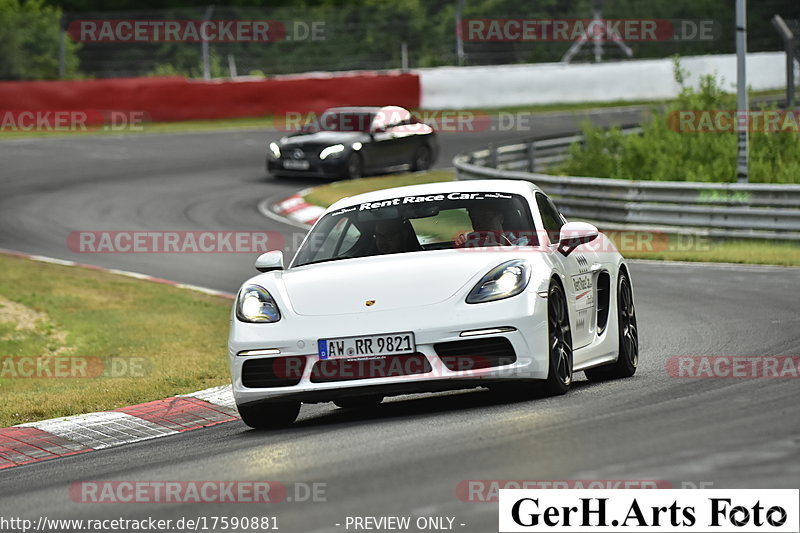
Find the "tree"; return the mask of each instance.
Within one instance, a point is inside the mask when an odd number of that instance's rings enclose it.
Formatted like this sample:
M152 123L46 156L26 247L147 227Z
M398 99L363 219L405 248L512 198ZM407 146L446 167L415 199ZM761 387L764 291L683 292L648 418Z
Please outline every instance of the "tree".
M59 74L59 57L61 12L59 8L46 5L42 0L29 0L22 3L18 0L0 0L0 56L4 59L0 64L0 80L32 80L57 79ZM65 49L65 76L74 77L78 70L78 61L77 52L79 45L66 38Z

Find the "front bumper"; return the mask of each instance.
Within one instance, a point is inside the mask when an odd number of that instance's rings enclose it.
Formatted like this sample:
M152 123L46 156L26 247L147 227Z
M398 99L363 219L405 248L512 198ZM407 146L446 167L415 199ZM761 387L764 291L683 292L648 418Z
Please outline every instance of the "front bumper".
M411 310L389 310L337 316L300 316L287 309L279 322L272 324L249 324L233 319L229 341L229 355L234 397L239 405L271 401L298 400L308 403L328 401L341 397L369 394L395 395L482 386L512 380L546 379L548 370L546 302L529 290L522 294L502 301L472 305L450 301ZM375 358L352 358L344 370L330 363L330 358L323 365L316 351L318 339L413 331L417 353L405 359L398 355ZM445 354L441 344L482 339L507 339L515 356L510 364L491 365L508 359L496 359L487 367L466 363ZM292 370L294 378L290 383L274 387L246 386L243 382L243 367L248 361L270 359L265 366ZM502 327L509 330L463 337L461 333ZM238 355L241 351L280 350L280 355ZM373 376L354 369L359 368L401 370ZM488 360L488 354L474 353L478 360Z
M284 158L276 159L268 156L266 160L266 169L268 173L275 176L288 177L292 176L299 177L334 178L345 176L347 169L347 161L346 157L330 157L323 160L312 157L308 159L309 165L308 169L301 170L284 168Z

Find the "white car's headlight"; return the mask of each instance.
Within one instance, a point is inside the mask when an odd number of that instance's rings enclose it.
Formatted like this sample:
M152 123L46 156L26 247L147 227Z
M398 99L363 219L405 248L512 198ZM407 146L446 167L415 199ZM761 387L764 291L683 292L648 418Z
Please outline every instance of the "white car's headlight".
M338 144L327 147L321 151L319 155L320 159L325 159L330 156L337 157L342 154L345 148L343 144Z
M531 268L528 262L523 260L512 260L499 265L486 274L467 295L466 302L472 304L493 301L511 297L523 292L527 286L531 276Z
M272 156L277 159L281 157L281 152L279 147L277 143L273 142L269 144L269 149Z
M237 297L236 311L236 315L239 320L244 322L259 323L270 323L279 321L281 317L280 312L276 303L268 291L259 285L248 284L241 288Z

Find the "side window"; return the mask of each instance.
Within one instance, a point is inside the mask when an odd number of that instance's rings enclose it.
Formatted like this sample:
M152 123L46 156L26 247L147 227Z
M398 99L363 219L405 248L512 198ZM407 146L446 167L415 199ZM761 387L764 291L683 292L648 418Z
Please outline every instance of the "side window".
M541 215L544 228L547 232L551 243L557 243L559 240L560 230L564 223L562 218L550 199L540 193L536 193L536 201Z

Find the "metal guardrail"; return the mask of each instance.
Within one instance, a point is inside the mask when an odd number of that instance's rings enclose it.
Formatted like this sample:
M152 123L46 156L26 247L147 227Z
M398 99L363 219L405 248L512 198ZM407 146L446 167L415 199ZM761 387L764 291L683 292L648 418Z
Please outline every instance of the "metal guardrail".
M638 226L724 238L753 238L800 241L800 185L717 183L662 181L641 181L587 177L555 176L537 172L554 166L566 159L569 147L574 143L583 141L583 135L577 134L561 137L537 138L458 155L454 159L458 179L514 179L534 182L553 198L565 216L628 226ZM623 134L637 134L640 128L623 128Z

